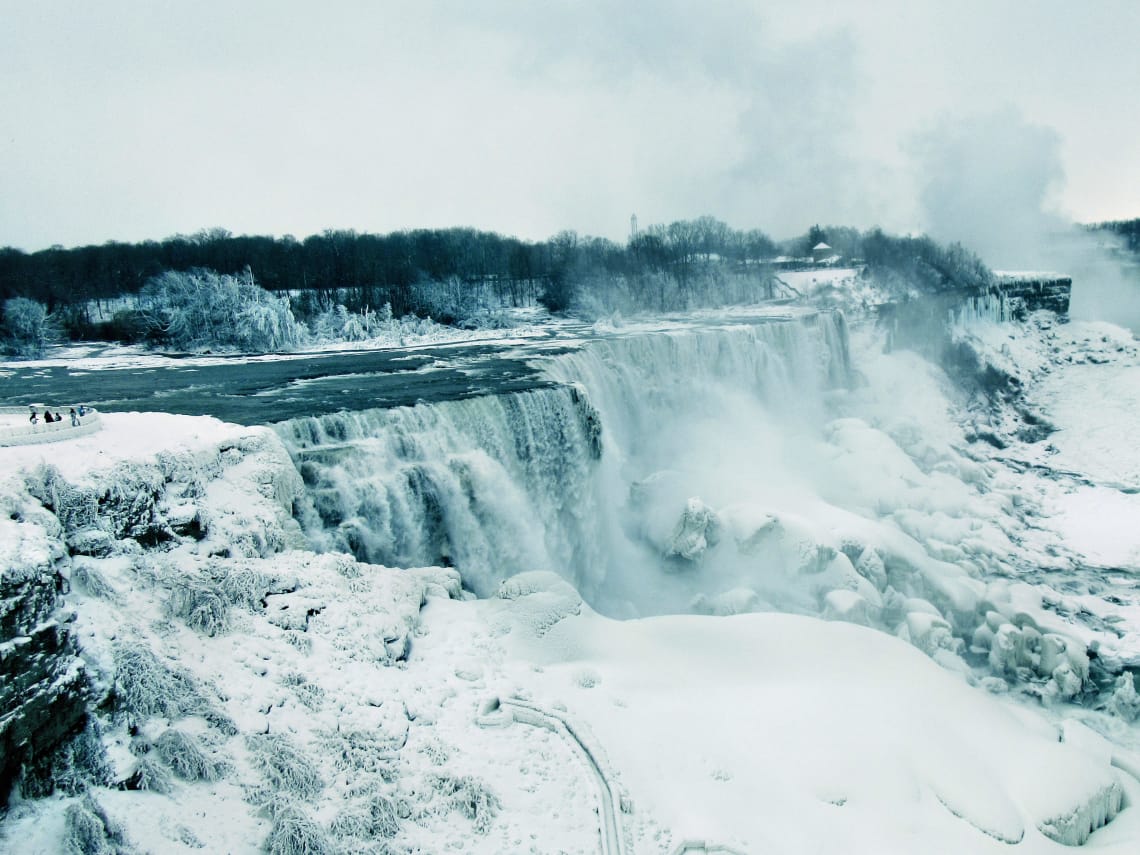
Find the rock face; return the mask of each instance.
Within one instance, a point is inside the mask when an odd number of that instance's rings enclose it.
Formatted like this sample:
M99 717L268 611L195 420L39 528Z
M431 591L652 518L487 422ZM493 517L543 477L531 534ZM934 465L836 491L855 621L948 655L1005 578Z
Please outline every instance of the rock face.
M269 431L255 431L198 453L165 453L152 460L124 461L86 483L71 483L51 465L25 474L23 482L0 485L0 812L18 781L30 785L56 751L82 730L105 688L98 678L90 679L71 627L75 615L63 603L73 569L82 574L84 565L74 562L113 554L138 555L151 547L200 542L203 555L254 557L277 553L303 539L289 512L301 482L285 450Z
M1048 310L1061 314L1068 313L1072 284L1072 279L1068 277L1032 274L1028 275L999 274L996 290L1011 306L1013 316L1039 310Z
M1008 274L999 274L988 288L951 290L884 304L879 307L879 320L892 334L892 345L916 350L934 359L941 359L952 338L950 328L955 320L967 317L980 317L996 321L1023 320L1031 311L1048 310L1062 315L1068 313L1072 284L1072 278L1045 274Z
M69 614L59 608L61 578L49 561L7 567L0 578L0 806L4 805L12 786L27 761L45 756L78 731L85 721L89 690L86 674L69 631Z

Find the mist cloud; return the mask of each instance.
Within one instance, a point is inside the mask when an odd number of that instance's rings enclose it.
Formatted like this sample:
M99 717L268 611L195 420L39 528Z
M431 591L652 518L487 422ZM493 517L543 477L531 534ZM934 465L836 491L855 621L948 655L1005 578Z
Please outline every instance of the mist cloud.
M1106 320L1140 330L1140 282L1135 265L1130 268L1105 250L1110 237L1089 232L1056 209L1056 200L1064 184L1060 136L1055 130L1028 122L1013 107L990 113L941 120L914 138L910 149L916 161L925 229L938 240L960 242L981 255L990 266L1001 269L1054 271L1071 276L1074 281L1070 311L1073 318Z
M629 205L649 221L712 213L742 227L759 226L782 236L797 233L816 221L872 224L891 207L880 192L883 168L857 153L853 134L862 86L857 43L849 29L837 26L792 41L775 36L762 9L753 3L731 2L701 6L675 1L655 5L651 15L639 4L556 3L479 19L496 32L512 31L518 38L515 70L526 79L546 78L567 89L619 91L636 104L661 104L663 109L646 111L638 133L623 141L634 148L623 153L637 179L630 187Z

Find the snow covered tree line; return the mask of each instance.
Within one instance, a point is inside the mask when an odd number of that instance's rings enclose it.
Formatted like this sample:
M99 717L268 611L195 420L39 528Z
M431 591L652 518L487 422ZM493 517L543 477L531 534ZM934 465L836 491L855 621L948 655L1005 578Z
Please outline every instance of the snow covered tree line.
M826 240L847 263L862 265L889 290L935 293L989 288L994 277L979 258L959 245L942 246L926 237L901 237L837 226L813 226L806 235L777 244L760 231L739 232L710 217L635 230L626 246L565 231L542 244L538 267L522 265L513 274L488 273L461 251L471 240L436 253L456 263L408 273L395 288L380 265L339 274L334 270L324 284L285 289L274 285L274 266L268 263L265 282L255 282L251 267L230 274L203 267L168 269L147 279L141 290L94 301L75 296L37 303L35 292L13 287L0 264L0 294L20 294L6 301L0 336L15 356L34 356L63 331L71 338L138 342L184 350L220 349L259 352L293 349L312 342L361 341L383 335L393 341L420 334L425 321L470 328L506 327L504 307L540 303L550 310L594 319L618 312L666 311L757 302L775 296L774 273L778 264L811 264L810 242ZM507 280L530 283L529 296L503 287ZM340 248L356 253L363 238L356 236ZM394 307L409 314L396 321ZM235 239L219 237L220 245L229 245ZM333 287L328 282L356 283Z
M337 299L350 297L326 291L323 299L313 299L314 291L295 296L261 289L249 269L237 276L200 268L187 271L167 271L149 280L134 299L126 299L109 324L117 338L186 351L227 350L246 352L270 352L294 349L313 343L363 341L381 336L395 340L428 332L434 321L413 316L395 318L390 303L375 308L365 305L354 311ZM61 338L59 322L42 302L18 296L4 302L2 334L9 353L24 358L41 356L46 346ZM421 301L439 322L473 327L505 325L505 321L475 293L454 280L419 284Z

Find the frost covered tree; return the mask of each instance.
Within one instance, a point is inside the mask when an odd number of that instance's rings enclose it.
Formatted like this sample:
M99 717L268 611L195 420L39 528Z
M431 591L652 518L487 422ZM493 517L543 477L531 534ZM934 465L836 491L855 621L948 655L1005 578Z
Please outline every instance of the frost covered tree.
M333 308L316 316L312 321L312 329L318 340L356 342L374 338L393 322L390 305L386 304L381 312L376 312L366 307L359 312L352 312L345 305L337 303Z
M218 348L255 352L274 351L295 347L303 343L307 331L294 317L287 297L274 295L256 285L248 268L244 277L226 275L203 269L182 272L168 271L150 280L139 294L140 314L148 336L170 346L190 350Z
M53 320L44 305L35 300L21 297L13 297L3 303L3 331L5 340L10 348L17 356L32 357L39 356L54 337L54 327Z

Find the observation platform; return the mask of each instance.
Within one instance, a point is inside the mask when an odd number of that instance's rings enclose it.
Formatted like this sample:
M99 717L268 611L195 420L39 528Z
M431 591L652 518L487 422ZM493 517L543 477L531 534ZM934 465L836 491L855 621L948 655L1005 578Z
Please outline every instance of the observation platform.
M98 412L88 408L77 425L73 425L69 415L72 405L56 408L37 403L22 407L0 407L0 447L8 447L62 441L91 434L101 429L102 425ZM46 408L62 417L60 421L48 423L43 422L43 413ZM28 419L34 410L39 420L34 424Z

